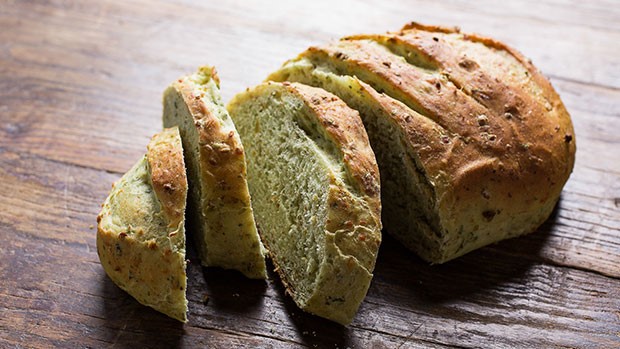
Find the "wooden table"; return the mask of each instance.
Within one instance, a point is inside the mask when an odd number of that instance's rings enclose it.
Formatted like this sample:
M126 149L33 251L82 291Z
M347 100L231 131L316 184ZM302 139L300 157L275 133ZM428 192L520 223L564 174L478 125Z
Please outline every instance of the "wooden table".
M578 1L538 0L514 2L501 6L495 1L340 1L314 0L305 2L233 1L0 1L0 269L0 347L273 347L369 348L428 347L560 347L605 348L620 347L620 8L618 1ZM189 321L185 326L137 303L108 279L99 263L95 245L95 217L112 184L144 153L148 140L161 126L161 93L171 81L205 63L218 66L225 100L246 87L259 83L269 72L307 47L353 33L393 30L412 20L430 24L458 25L466 32L477 32L503 40L526 54L549 77L572 114L578 147L576 166L553 217L534 234L496 244L440 266L430 266L385 236L372 285L355 321L347 328L300 312L284 293L275 274L266 282L248 281L235 273L201 268L190 250L189 279Z

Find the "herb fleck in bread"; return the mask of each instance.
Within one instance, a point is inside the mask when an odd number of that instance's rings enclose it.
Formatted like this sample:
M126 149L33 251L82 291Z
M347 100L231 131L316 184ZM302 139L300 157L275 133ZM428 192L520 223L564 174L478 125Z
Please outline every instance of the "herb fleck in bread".
M187 189L187 182L180 136L177 127L165 130L154 136L148 146L148 153L115 184L98 217L97 247L102 266L110 278L121 288L126 291L141 303L180 321L186 322L187 302L185 296L186 286L185 237L184 223Z
M369 287L381 238L379 175L374 156L358 113L348 107L337 97L320 89L293 83L265 83L238 95L229 103L228 108L238 128L247 150L248 162L248 179L261 236L288 291L301 309L346 325L351 322Z
M219 80L213 67L201 67L197 73L182 78L172 84L164 93L164 110L163 121L165 127L178 125L182 136L190 186L189 199L189 213L194 226L197 230L193 233L203 265L220 267L239 270L249 278L266 278L265 267L264 250L256 229L246 179L246 164L243 146L233 123L222 103L219 91Z
M397 33L353 36L323 47L312 47L269 77L276 81L296 81L325 88L359 111L366 126L381 169L384 223L387 231L429 262L442 263L485 245L507 238L532 232L548 218L574 165L575 141L570 117L552 86L529 61L516 51L494 40L473 35L465 35L454 29L410 24Z

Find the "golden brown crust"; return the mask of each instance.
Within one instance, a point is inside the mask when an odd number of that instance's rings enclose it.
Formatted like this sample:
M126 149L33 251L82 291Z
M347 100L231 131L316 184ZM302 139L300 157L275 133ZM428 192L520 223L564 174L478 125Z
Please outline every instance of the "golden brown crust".
M183 220L187 188L188 187L180 135L178 128L168 128L153 136L147 147L147 158L151 173L151 177L153 188L162 206L164 212L168 218L170 227L176 227Z
M400 60L398 56L394 55L367 41L351 40L336 43L330 46L319 48L310 48L304 55L316 60L343 60L345 66L342 71L348 70L352 76L367 70L393 88L387 93L411 106L417 107L421 114L437 125L449 137L448 142L440 143L435 142L425 145L437 144L442 148L435 150L441 153L446 153L440 158L431 158L437 161L438 168L450 173L456 173L469 159L480 157L481 136L478 129L479 123L475 118L485 115L483 107L473 102L454 86L444 86L446 82L440 81L421 70L413 68L407 63ZM461 151L454 157L444 151L455 149L451 146L453 138L458 142L472 144L466 157ZM406 133L419 134L417 120L413 120L405 126ZM502 134L495 136L500 139L509 138L502 133L509 131L499 128L494 132ZM362 81L366 80L363 74L359 74ZM494 142L489 146L498 147ZM498 154L504 149L497 149ZM438 89L440 93L432 93Z
M565 147L565 134L572 134L570 120L561 102L546 80L530 65L531 74L546 82L545 87L541 89L546 98L538 101L536 93L505 82L499 78L505 76L509 79L508 71L500 71L494 75L492 69L471 59L473 55L454 48L445 42L447 36L434 32L409 30L401 33L380 35L361 35L351 39L363 46L366 38L388 45L404 46L436 64L441 74L448 77L448 83L436 83L437 92L419 96L409 91L424 87L415 83L421 79L428 78L433 74L426 74L410 65L407 73L395 72L402 78L400 82L411 88L400 88L410 98L423 98L422 105L427 102L432 106L423 112L454 133L459 134L466 140L471 137L480 148L481 155L504 159L508 164L515 162L518 168L535 157L548 165L557 163L554 154L563 154L575 146ZM472 36L465 36L470 39L491 44L493 48L506 47L494 41ZM529 144L528 148L544 142L544 146L540 148L531 148L530 152L535 154L526 154L520 145ZM432 107L437 105L446 106L455 110L448 110ZM454 124L458 118L466 120L465 124ZM566 167L561 165L562 172L566 172L567 167L572 169L572 164ZM536 117L551 114L556 118ZM372 69L383 68L376 63ZM445 30L439 33L449 32Z
M431 120L412 110L402 103L384 94L379 93L367 84L359 80L360 85L368 95L372 97L385 110L390 111L391 118L404 132L406 143L417 157L430 177L441 172L446 165L446 159L449 153L457 155L450 162L453 164L462 164L472 161L464 151L465 143L456 135L452 135L439 125Z
M455 86L448 84L438 75L428 73L423 70L414 68L409 64L398 57L384 49L379 45L367 40L350 40L339 42L333 45L320 48L312 48L308 51L309 55L321 55L328 59L342 61L344 66L343 70L349 70L353 76L367 71L392 89L385 92L395 98L402 101L425 116L433 120L450 132L459 135L465 139L475 139L482 143L478 127L477 117L485 114L485 109L471 100ZM368 82L372 85L365 76L357 76L363 81Z
M475 35L443 35L459 33L455 31L428 32L428 28L416 29L410 28L399 33L374 36L374 39L387 45L394 44L414 51L435 63L456 87L462 90L476 102L485 107L488 120L481 130L489 135L495 135L497 143L504 146L499 148L482 148L482 154L500 160L503 166L493 166L494 170L518 171L524 182L533 182L532 191L526 190L526 196L537 197L541 201L557 196L573 167L575 148L572 125L568 114L557 94L549 83L531 63L515 50L495 40ZM502 56L502 51L513 57L516 62ZM502 134L497 130L511 130L506 134ZM514 179L506 178L506 183L514 183ZM505 177L496 173L494 179ZM539 182L546 182L542 187Z
M432 25L427 25L412 21L408 24L404 25L401 31L412 29L416 29L430 32L453 33L460 33L460 28L455 26L455 27L438 26Z
M552 151L558 154L569 153L566 157L569 161L568 168L572 169L575 149L575 142L566 142L566 135L573 141L574 133L570 117L560 98L550 83L532 63L518 51L497 40L475 34L464 34L455 36L435 35L435 32L450 34L459 34L461 30L442 27L425 26L413 23L404 27L400 33L375 37L381 39L400 41L414 48L439 64L444 71L461 81L460 85L468 90L477 101L494 112L496 116L513 117L525 117L529 114L534 116L521 124L524 132L529 134L531 139L546 139L548 143L554 143L555 147ZM482 67L470 58L484 63L486 56L477 56L474 51L456 47L444 41L449 37L456 41L482 44L500 57L503 51L519 62L521 66L527 70L526 77L532 84L524 83L521 77L515 77L508 64L489 64ZM536 115L551 115L553 118L536 117ZM549 137L549 130L555 130L555 135ZM507 124L509 119L502 120ZM567 148L565 143L569 143Z
M532 64L531 60L527 58L517 50L500 41L474 33L464 34L460 37L463 40L482 44L487 47L494 49L498 51L503 51L508 53L518 61L527 69L535 83L542 87L544 94L554 100L554 106L562 103L557 93L553 88L550 83L538 69ZM435 33L454 34L460 34L460 27L452 27L425 25L416 22L412 22L403 26L398 34L399 36L415 34L431 34ZM458 59L451 62L457 64ZM361 36L352 36L356 38ZM430 42L427 37L427 42Z

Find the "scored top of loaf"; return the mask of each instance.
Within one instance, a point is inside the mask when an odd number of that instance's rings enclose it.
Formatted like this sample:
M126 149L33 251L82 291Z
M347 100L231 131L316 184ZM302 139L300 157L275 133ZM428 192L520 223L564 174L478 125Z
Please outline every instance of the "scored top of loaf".
M398 32L374 35L354 35L322 47L311 47L293 62L306 59L314 65L340 75L355 76L376 90L403 103L405 107L394 108L393 113L402 113L405 120L415 111L434 124L438 132L424 144L424 156L420 157L425 175L433 189L433 200L439 219L432 223L443 244L453 244L445 255L428 258L436 262L442 262L469 251L458 246L459 236L473 232L472 239L483 239L472 244L469 250L499 239L531 232L548 217L574 165L575 146L574 133L568 112L546 78L526 59L516 51L495 40L475 35L462 34L458 29L410 24ZM424 132L416 117L404 124L404 134L415 135Z

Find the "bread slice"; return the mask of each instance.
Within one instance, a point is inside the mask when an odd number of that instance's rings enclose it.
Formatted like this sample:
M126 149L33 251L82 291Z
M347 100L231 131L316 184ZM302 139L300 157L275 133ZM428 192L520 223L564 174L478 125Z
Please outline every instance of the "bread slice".
M532 232L548 218L573 167L575 150L574 134L569 114L548 81L519 53L494 40L473 35L465 35L453 29L411 24L398 33L353 36L323 47L313 47L269 77L277 81L291 80L322 87L336 94L361 113L381 169L385 229L423 258L434 263L441 263L496 241Z
M246 165L244 149L234 124L223 105L219 92L219 81L214 67L201 67L196 74L183 77L166 89L163 99L164 108L163 121L165 127L178 125L182 137L186 160L190 187L188 208L192 225L197 230L193 232L202 264L206 266L213 266L238 270L250 278L264 279L266 275L264 250L256 229L246 178Z
M238 128L247 150L248 162L248 179L261 236L288 292L301 309L343 324L351 322L369 287L381 238L379 176L376 162L359 115L338 98L323 90L299 84L279 83L265 83L238 95L229 103L228 108Z
M98 217L97 248L101 264L111 280L141 303L185 323L187 319L185 241L184 219L187 191L187 182L180 136L177 128L172 128L155 135L149 144L147 154L115 184Z

